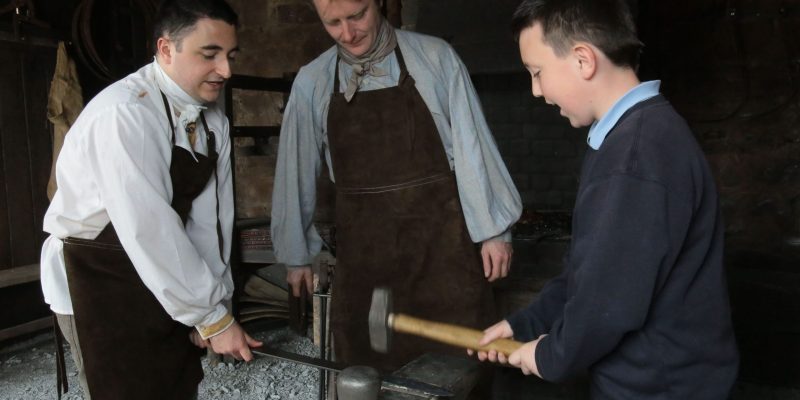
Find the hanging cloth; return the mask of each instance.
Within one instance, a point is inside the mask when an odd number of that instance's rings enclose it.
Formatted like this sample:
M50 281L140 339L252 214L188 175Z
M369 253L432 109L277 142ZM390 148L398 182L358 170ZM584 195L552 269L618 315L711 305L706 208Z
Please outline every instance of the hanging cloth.
M63 42L59 42L57 52L56 66L49 93L47 108L47 118L53 125L53 147L51 172L47 187L47 196L51 201L57 188L55 173L55 165L66 135L69 129L74 123L83 108L83 102L82 93L74 61L69 56Z

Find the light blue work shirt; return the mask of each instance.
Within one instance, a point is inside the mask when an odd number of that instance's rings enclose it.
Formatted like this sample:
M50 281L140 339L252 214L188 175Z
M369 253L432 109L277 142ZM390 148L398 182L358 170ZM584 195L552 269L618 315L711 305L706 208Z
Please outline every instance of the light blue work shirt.
M480 242L502 235L505 240L510 241L509 227L521 216L522 206L520 197L505 166L483 115L480 103L466 68L450 45L440 39L415 33L397 30L397 40L410 75L415 79L416 86L433 117L451 168L455 173L460 200L469 234L473 242ZM332 166L328 148L327 116L333 85L337 53L335 45L300 70L294 82L283 118L273 192L271 229L276 260L289 265L308 265L321 249L322 242L312 222L316 203L316 180L322 168L322 154ZM394 52L376 65L389 73L383 77L366 76L360 86L360 92L396 86L400 75L399 63ZM352 68L340 60L339 77L341 91L346 87ZM334 179L333 170L329 168L330 176Z

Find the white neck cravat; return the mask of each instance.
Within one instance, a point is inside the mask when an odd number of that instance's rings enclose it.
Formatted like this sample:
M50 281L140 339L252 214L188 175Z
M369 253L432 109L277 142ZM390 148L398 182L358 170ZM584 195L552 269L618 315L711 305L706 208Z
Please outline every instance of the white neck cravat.
M154 76L159 89L166 95L173 113L175 126L172 128L177 128L176 139L176 144L202 153L206 153L205 149L207 145L204 135L195 135L201 131L197 128L199 115L206 107L186 93L175 81L171 79L156 60L154 63L155 67L155 71Z

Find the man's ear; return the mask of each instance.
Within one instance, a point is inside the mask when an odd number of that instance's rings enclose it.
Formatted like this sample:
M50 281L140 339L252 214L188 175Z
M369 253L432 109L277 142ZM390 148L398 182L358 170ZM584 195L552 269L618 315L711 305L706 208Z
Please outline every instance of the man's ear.
M578 42L572 47L572 52L576 63L578 63L577 68L579 68L579 73L582 78L586 80L591 80L597 70L597 56L595 48L584 42Z
M172 50L170 46L171 41L167 38L162 36L158 38L156 46L157 53L158 57L162 59L167 64L171 63L172 54Z

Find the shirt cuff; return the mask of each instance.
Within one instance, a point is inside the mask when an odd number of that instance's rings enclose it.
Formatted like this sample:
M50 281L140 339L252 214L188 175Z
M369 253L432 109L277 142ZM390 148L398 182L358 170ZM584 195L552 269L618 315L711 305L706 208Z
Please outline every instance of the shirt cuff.
M226 313L222 318L208 325L202 325L204 324L196 325L195 327L202 338L206 340L223 332L233 324L235 320L231 314Z
M509 324L512 330L514 339L515 340L523 342L528 342L536 338L533 331L531 322L528 319L523 310L510 315L505 319Z
M485 240L484 242L497 241L502 241L507 243L511 243L512 241L512 235L510 227L509 229L498 235Z

